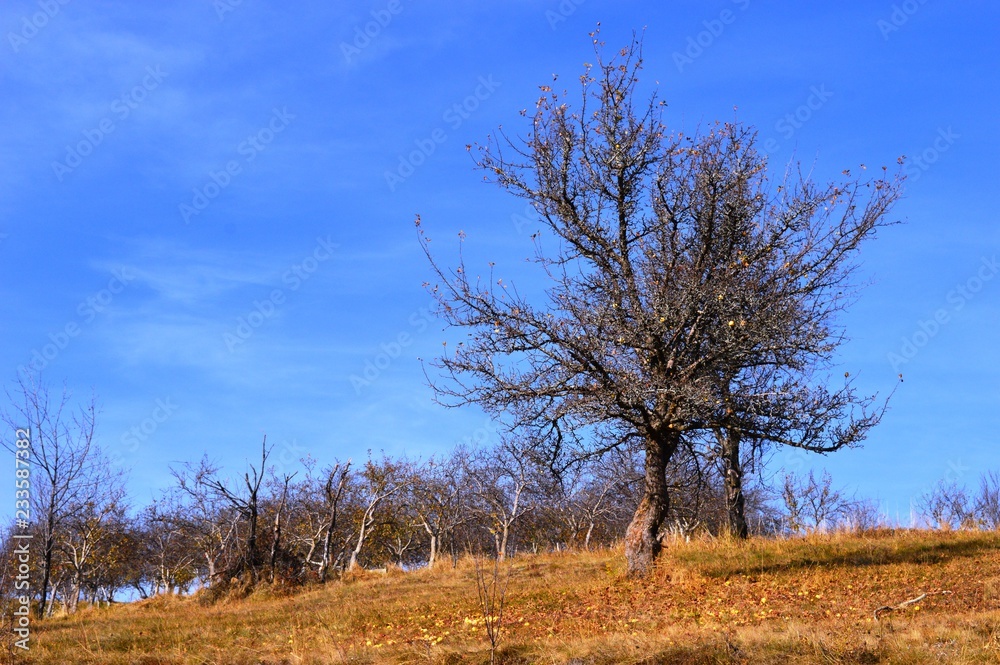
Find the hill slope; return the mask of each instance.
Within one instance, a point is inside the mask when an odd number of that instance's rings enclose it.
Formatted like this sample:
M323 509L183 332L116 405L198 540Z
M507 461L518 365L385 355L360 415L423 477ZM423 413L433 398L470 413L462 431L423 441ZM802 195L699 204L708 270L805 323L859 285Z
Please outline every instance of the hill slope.
M641 581L625 578L620 551L519 556L513 561L498 662L589 663L845 663L1000 662L1000 533L936 533L903 531L860 536L816 536L804 540L678 543L670 547L654 576ZM454 569L363 575L285 596L268 591L206 607L194 599L162 598L109 609L92 609L35 625L28 663L186 664L287 663L291 664L412 662L489 663L489 647L476 597L476 573L467 560ZM925 593L928 597L873 620L874 609L897 604Z

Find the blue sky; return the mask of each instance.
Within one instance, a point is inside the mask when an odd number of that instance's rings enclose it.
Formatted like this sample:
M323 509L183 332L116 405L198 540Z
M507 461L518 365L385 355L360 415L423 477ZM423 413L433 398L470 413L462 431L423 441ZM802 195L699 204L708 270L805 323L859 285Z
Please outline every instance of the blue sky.
M995 34L1000 8L988 2L846 1L834 5L746 0L662 3L577 1L292 3L228 0L141 4L111 1L5 1L0 11L0 291L8 307L0 323L0 364L8 387L21 367L34 361L49 382L100 400L99 443L131 471L132 494L140 504L169 482L168 465L208 454L236 472L267 433L280 465L309 454L323 462L377 451L421 457L494 434L481 412L435 407L417 358L434 356L444 336L421 284L431 277L412 225L420 213L442 259L453 258L459 229L473 260L491 259L515 278L531 248L523 203L482 182L465 149L501 125L515 133L525 126L520 115L557 72L570 88L593 55L588 34L598 22L611 50L645 27L645 85L658 85L670 127L686 131L734 117L757 128L776 171L796 158L819 179L909 156L907 194L894 212L907 223L889 229L865 251L861 276L870 283L844 321L852 338L840 358L865 390L891 391L898 371L905 376L886 417L864 448L820 459L838 483L882 499L890 512L908 513L910 500L944 476L970 482L984 469L1000 467L997 339L1000 238L995 198L999 53ZM816 459L781 453L775 462L803 470Z

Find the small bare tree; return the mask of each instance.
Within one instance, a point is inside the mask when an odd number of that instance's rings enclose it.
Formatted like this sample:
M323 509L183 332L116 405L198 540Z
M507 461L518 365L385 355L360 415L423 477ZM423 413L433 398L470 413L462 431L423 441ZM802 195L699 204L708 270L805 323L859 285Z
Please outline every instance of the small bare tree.
M319 579L325 583L333 557L333 549L334 537L337 527L338 509L350 476L351 459L344 464L336 463L333 468L328 470L323 492L324 500L324 520L322 526L323 535L321 556L318 569Z
M557 514L560 522L567 528L565 540L567 545L581 546L586 550L590 550L592 541L599 524L603 524L618 516L622 509L628 510L627 506L621 506L622 492L629 492L628 486L636 483L639 479L634 469L624 464L614 464L621 455L611 454L588 464L577 465L552 482L549 490L546 509Z
M440 461L431 458L425 463L415 468L411 483L411 490L414 503L413 507L420 525L428 536L428 568L434 568L442 551L449 545L455 531L467 518L463 494L463 466L464 452L456 450L450 460Z
M265 477L267 462L270 451L266 444L266 435L262 443L260 468L248 463L249 469L244 475L243 482L246 491L232 489L222 480L214 475L204 479L205 486L229 504L245 521L247 529L244 544L233 567L227 574L236 577L248 571L253 582L257 582L262 559L259 544L260 491Z
M337 461L333 466L324 468L320 474L313 473L317 463L310 458L303 461L307 472L304 479L292 488L292 538L301 549L302 573L303 578L313 569L321 584L326 582L330 571L343 555L347 542L342 519L343 499L351 480L351 460L344 463Z
M378 509L382 503L405 487L406 477L405 471L401 465L384 457L380 462L374 462L370 457L359 476L360 508L354 525L356 537L355 545L350 555L348 570L354 570L358 564L359 557L376 521Z
M505 567L500 556L491 557L491 563L487 563L482 555L473 558L478 600L484 626L490 646L490 664L495 665L498 646L501 640L507 592L512 575L512 559Z
M840 490L833 488L831 475L825 470L818 480L811 470L807 476L801 478L791 474L785 476L781 495L785 505L789 530L796 533L805 529L824 530L834 527L840 517L845 516L851 503Z
M268 560L269 572L268 582L274 583L276 578L276 569L279 556L282 552L282 520L288 498L289 485L296 473L284 475L280 480L275 477L274 481L275 487L280 487L278 500L274 510L274 519L272 527L270 552Z
M185 591L196 578L200 551L199 543L189 527L190 517L174 492L168 492L148 506L140 515L139 530L140 544L146 555L142 564L147 573L136 575L134 587L143 595L168 594ZM151 585L148 593L142 588L142 583L147 581Z
M219 476L218 469L205 458L196 468L186 464L181 470L173 470L179 489L190 498L200 513L193 526L203 531L206 558L209 565L209 580L223 572L230 580L248 574L250 583L257 583L264 562L260 546L259 522L261 511L261 489L265 478L270 450L264 436L261 449L261 460L259 466L248 464L249 469L244 474L242 487L234 488ZM226 570L218 570L216 564L224 556L227 560Z
M843 514L843 521L853 530L858 533L864 533L873 531L885 525L885 520L879 505L877 501L867 498L863 498L849 502Z
M118 538L121 525L125 523L126 505L124 488L120 482L120 474L115 474L112 478L107 479L108 485L101 484L100 491L94 491L80 503L71 507L62 531L57 540L57 548L69 573L69 594L63 600L67 610L71 613L76 611L84 589L94 576L94 570L101 566L99 559L105 544Z
M942 529L969 528L975 526L975 510L966 489L956 482L939 481L933 488L919 497L917 505L921 513L930 523L933 528Z
M980 523L986 528L994 530L1000 529L1000 472L990 471L981 475L979 491L975 498L975 513Z
M508 555L514 528L518 521L530 510L529 491L533 471L531 463L525 456L519 455L510 445L501 445L496 451L478 451L468 461L465 473L470 482L474 499L472 506L482 523L486 525L493 537L496 557L501 561Z
M240 534L241 514L232 507L231 502L212 490L212 481L219 472L218 467L209 461L206 455L196 464L187 463L178 469L170 469L176 481L179 509L176 514L176 524L192 542L193 547L204 561L204 581L210 585L214 584L228 571Z
M30 496L31 512L41 536L41 579L39 615L51 609L50 590L56 586L53 582L53 567L59 541L66 535L70 520L88 505L106 504L107 493L117 492L122 485L120 475L112 471L111 465L94 443L97 408L95 399L74 407L70 392L65 389L56 397L38 376L19 374L13 391L6 391L11 408L3 414L3 420L11 429L30 429L32 479ZM3 444L9 451L13 449L7 438L3 437Z

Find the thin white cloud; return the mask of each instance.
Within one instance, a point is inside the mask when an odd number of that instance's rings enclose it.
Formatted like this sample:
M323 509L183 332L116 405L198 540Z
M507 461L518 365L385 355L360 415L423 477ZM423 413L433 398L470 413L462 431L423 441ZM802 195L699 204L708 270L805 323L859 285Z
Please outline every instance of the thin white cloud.
M274 269L261 256L200 249L181 250L178 243L159 243L164 253L155 258L149 255L139 256L129 262L129 274L133 277L132 286L143 286L151 290L160 302L189 307L202 307L214 305L223 297L247 286L265 286L274 280ZM102 261L92 265L99 270L110 271L115 267L113 263Z

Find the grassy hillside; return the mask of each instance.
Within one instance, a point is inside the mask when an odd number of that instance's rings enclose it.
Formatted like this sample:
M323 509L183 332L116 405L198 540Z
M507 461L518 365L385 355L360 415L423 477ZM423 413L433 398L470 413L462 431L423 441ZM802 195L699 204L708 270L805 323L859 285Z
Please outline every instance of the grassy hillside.
M499 663L877 663L1000 662L1000 533L885 532L867 536L818 536L803 540L738 542L710 541L673 544L653 577L638 581L624 577L621 551L518 556L512 566ZM91 609L36 625L30 657L18 660L37 663L192 664L281 663L489 663L489 648L477 603L474 567L467 561L435 571L368 573L319 588L284 594L271 590L206 606L193 599L161 598L109 609ZM927 598L873 620L874 609L897 604L924 593Z

